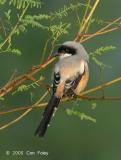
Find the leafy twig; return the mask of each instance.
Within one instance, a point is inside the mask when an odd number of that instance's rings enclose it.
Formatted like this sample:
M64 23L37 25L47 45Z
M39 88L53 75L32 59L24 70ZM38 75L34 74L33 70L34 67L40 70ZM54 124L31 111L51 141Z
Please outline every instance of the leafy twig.
M79 98L86 100L121 100L121 96L110 97L108 96L84 96L86 95L94 92L103 88L107 87L116 83L120 81L121 81L121 76L113 80L100 85L90 89L82 92L79 96L76 97ZM42 108L46 106L47 104L47 102L41 103L43 99L47 96L48 92L47 90L40 99L40 100L37 101L34 105L30 106L19 107L18 109L18 107L7 111L0 112L0 115L2 115L15 112L23 110L26 110L31 108L33 109L38 108ZM69 100L68 97L63 99L62 98L62 102L66 102L65 101ZM75 97L73 98L71 98L71 100L75 99Z
M96 1L89 14L85 20L84 24L82 25L84 26L81 25L78 33L75 39L75 41L79 42L80 40L80 34L83 33L84 29L85 31L85 28L87 25L95 10L100 0L96 0Z
M19 24L19 23L23 17L27 10L29 6L29 3L26 7L26 9L25 7L19 18L16 24L12 30L9 34L4 41L0 46L1 49L6 43L7 43L10 38L11 40L11 38L15 32Z

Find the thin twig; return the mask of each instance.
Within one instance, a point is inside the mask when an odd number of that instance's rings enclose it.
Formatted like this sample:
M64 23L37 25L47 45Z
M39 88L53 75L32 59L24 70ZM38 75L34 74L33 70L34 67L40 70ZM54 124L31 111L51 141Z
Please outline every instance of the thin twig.
M85 22L88 12L88 11L90 8L90 0L88 0L87 6L83 17L82 21L80 25L80 31L78 32L82 33L83 30L83 26Z
M102 96L98 97L88 96L84 96L90 93L92 93L96 91L109 86L114 84L115 83L116 83L120 81L121 81L121 76L113 80L100 85L91 89L84 91L78 96L76 97L79 97L83 99L92 100L121 100L121 97L110 97L104 96L106 97ZM0 115L2 115L15 112L28 109L33 108L33 109L41 107L45 107L47 104L47 102L43 103L40 103L46 96L48 92L46 91L40 99L40 100L37 101L34 105L30 106L19 107L19 109L17 106L17 108L6 111L0 112ZM68 96L67 98L62 99L62 102L64 102L68 100ZM70 99L73 100L73 99L74 98Z
M6 124L0 127L0 130L2 130L12 125L20 120L31 111L32 111L32 109L36 107L46 96L48 94L47 90L44 95L33 105L30 107L28 107L28 110L26 106L27 111L26 111L20 115L20 116ZM1 115L8 113L13 113L10 111L6 112L4 112L0 114ZM14 108L13 112L18 111L17 109L15 110ZM24 106L21 110L25 109L25 108ZM45 105L45 104L44 103L44 105Z
M0 130L2 130L8 127L17 122L29 113L32 109L31 107L30 109L29 109L22 114L20 116L6 124L0 127Z
M48 38L45 43L41 56L41 59L40 64L43 63L44 57L47 50L48 44L50 40L50 38Z
M1 89L0 90L0 96L4 96L5 95L14 89L26 80L31 79L32 76L37 73L42 69L44 68L54 60L55 59L48 59L46 62L36 67L32 67L27 73L22 76L16 78L8 83ZM42 100L47 96L48 92L47 90L43 95L34 105L30 106L17 108L10 110L2 112L0 112L0 115L2 115L15 112L18 111L27 110L14 120L0 127L0 131L1 130L8 127L17 122L30 112L32 109L41 107L45 107L47 105L46 101L45 103L41 103ZM121 81L121 76L111 81L98 86L83 92L82 92L78 98L89 100L120 100L121 98L121 97L106 97L102 96L98 97L93 97L83 96L85 95L94 92L103 88L111 85L120 81ZM89 36L82 40L82 41L86 41L86 40L95 36L103 34L116 30L120 28L120 26L114 27L110 29L109 27L117 22L121 19L121 17L118 18L106 26L102 28L94 34ZM81 38L80 33L81 33L86 29L86 25L87 26L100 0L96 0L96 1L90 12L84 22L82 26L81 25L78 33L79 33L74 40L80 42ZM5 45L15 32L20 21L24 14L24 12L23 11L23 15L20 16L20 18L15 26L11 32L8 36L3 43L1 47L2 47ZM62 102L68 100L68 98L66 98L62 100ZM25 11L26 13L26 10Z
M39 104L39 107L38 105L34 106L35 105L29 106L27 106L19 107L5 111L1 111L0 114L1 115L3 115L16 112L25 110L29 109L33 108L31 109L41 108L45 107L47 104L47 102Z
M81 93L80 96L82 96L96 91L101 89L112 85L120 81L121 81L121 76L111 81L105 83L93 88L88 90Z
M15 32L19 24L19 23L25 14L29 6L29 3L22 12L16 24L12 30L9 34L1 45L0 47L2 48L8 41L10 39L11 39L12 36Z
M39 72L41 69L46 67L46 66L54 61L54 59L49 59L51 60L48 60L44 63L43 64L33 68L33 67L25 74L22 76L18 77L12 81L8 83L3 87L0 89L0 97L4 96L5 95L14 89L22 83L27 80L28 80L27 76L29 77L30 75L30 77L35 74ZM119 27L116 27L108 30L104 30L106 29L112 25L113 24L120 20L121 20L121 17L120 17L116 19L109 24L98 31L92 35L91 35L88 37L82 40L82 42L83 42L89 39L94 37L95 36L107 33L113 31L117 29L119 29Z
M109 22L111 23L107 25L96 32L88 37L82 40L81 39L81 43L86 41L98 35L100 35L110 32L117 30L121 28L121 26L117 26L109 29L108 28L117 22L121 20L121 17L118 18L114 20L115 21ZM81 34L80 36L82 37Z
M121 96L114 96L116 97L110 96L78 96L78 98L80 98L84 100L90 100L88 101L97 100L95 101L100 100L113 100L111 101L117 100L115 101L120 100L121 100Z
M26 72L27 73L23 75L16 78L8 83L3 87L0 89L0 97L4 96L8 93L13 90L18 86L25 81L29 79L28 77L32 77L33 75L37 73L42 69L46 67L48 65L53 62L55 58L51 58L53 59L50 59L46 61L42 64L38 66L34 67L33 67L29 70Z
M79 42L80 40L80 34L83 33L84 29L85 31L85 28L87 25L95 10L100 0L96 0L96 1L89 14L85 20L84 24L83 25L82 27L81 25L78 33L75 39L75 41Z

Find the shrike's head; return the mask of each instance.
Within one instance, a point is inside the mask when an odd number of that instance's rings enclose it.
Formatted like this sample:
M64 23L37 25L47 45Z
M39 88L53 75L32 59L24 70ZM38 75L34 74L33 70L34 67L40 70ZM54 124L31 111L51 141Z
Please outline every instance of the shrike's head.
M79 43L74 41L67 41L65 42L59 47L57 53L56 51L56 55L62 57L60 58L64 58L70 56L78 56L87 61L89 61L89 57L86 51L82 45L82 44Z

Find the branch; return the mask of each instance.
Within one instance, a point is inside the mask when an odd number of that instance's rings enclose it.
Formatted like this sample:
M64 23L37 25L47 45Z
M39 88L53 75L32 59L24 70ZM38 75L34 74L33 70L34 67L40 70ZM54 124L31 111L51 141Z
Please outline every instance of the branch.
M29 6L29 3L22 12L16 24L12 30L9 34L1 45L0 48L1 48L7 43L10 38L11 40L11 38L15 32L19 24L19 23L25 14Z
M20 120L31 111L32 111L32 108L36 107L36 105L37 105L47 96L48 92L47 90L43 95L35 104L31 106L31 108L29 106L28 110L26 107L27 111L26 111L20 115L20 116L6 124L0 127L0 130L2 130L6 128L19 121ZM12 111L7 111L10 113L12 113ZM5 115L7 112L4 112ZM14 111L15 113L15 108ZM2 113L1 115L3 115ZM16 110L17 112L17 109ZM21 110L22 110L22 109L21 108Z
M120 95L119 97L115 97L101 96L95 96L97 97L91 96L84 96L90 93L92 93L96 91L109 86L120 81L121 81L121 76L113 80L100 85L85 91L84 91L78 96L76 98L80 98L86 100L121 100L121 99ZM47 96L48 92L47 90L40 99L41 100L38 100L35 104L31 106L17 107L17 108L6 111L0 112L0 115L2 115L11 113L19 111L26 110L32 108L32 109L41 108L45 107L47 104L47 102L41 103L40 102ZM66 97L68 98L64 98L60 101L62 102L66 102L64 101L70 100L70 98ZM75 96L73 99L72 97L71 100L75 99Z
M81 93L80 96L82 96L96 91L101 89L112 85L120 81L121 81L121 76L119 76L119 77L114 79L114 80L107 82L98 86L88 90Z
M26 80L30 80L34 79L33 75L34 75L40 71L48 65L53 62L55 58L51 59L48 58L43 64L33 67L27 72L23 75L16 78L15 78L7 83L4 87L0 89L0 97L4 96L5 95L13 90L22 83L26 81ZM108 28L111 26L120 20L121 20L121 17L118 18L106 26L102 28L98 31L96 33L92 34L87 37L84 35L82 35L82 32L84 32L89 24L89 22L100 0L96 0L90 12L87 17L86 17L84 22L83 25L80 25L80 28L78 33L75 39L75 41L79 42L83 42L89 39L98 35L104 34L119 29L121 26L117 26L112 28ZM30 106L21 107L9 110L8 111L0 112L0 115L2 115L19 111L25 110L27 110L14 120L0 127L1 130L17 122L30 112L33 109L41 107L45 107L47 104L47 102L43 103L40 102L47 96L48 92L48 90L34 105ZM121 98L121 97L109 97L99 96L97 97L83 96L93 92L94 92L103 88L111 85L120 81L121 81L121 76L113 80L98 86L83 92L76 98L79 98L87 100L120 100ZM23 16L26 11L25 9L24 11L17 23L11 32L8 36L3 43L1 47L3 47L13 35L18 25L20 20ZM61 100L63 102L67 100L69 100L69 98L65 98ZM72 100L74 99L73 97ZM85 39L82 39L83 38Z
M93 14L100 0L96 0L96 1L91 10L89 14L85 20L86 21L82 24L84 25L80 25L80 28L78 33L75 39L75 41L79 42L80 40L80 34L84 32L85 29L89 22L89 21Z
M38 66L33 67L29 70L23 75L16 78L12 80L4 86L4 87L0 89L0 97L4 96L8 93L13 90L22 83L27 80L31 80L31 77L35 74L39 72L40 70L44 68L48 65L54 61L54 57L53 59L49 59L45 62L42 64Z
M0 115L3 115L16 112L25 110L30 109L43 108L47 105L47 102L43 103L40 104L35 106L36 105L29 106L17 107L13 109L7 110L9 111L4 111L0 112Z
M4 96L8 93L15 89L18 86L27 80L31 78L28 77L31 77L39 72L40 70L44 68L48 65L54 61L54 59L49 59L42 64L38 66L33 67L27 71L24 75L18 77L8 83L3 87L0 90L0 97ZM116 19L109 24L99 30L95 33L91 35L88 37L87 37L80 42L85 42L85 41L98 35L104 34L110 32L111 32L115 30L119 29L119 27L111 28L113 29L105 30L107 29L112 25L114 24L120 20L121 20L121 17L120 17ZM79 41L79 36L81 38L79 34L77 38L76 36L76 40L78 38Z
M111 22L107 25L99 30L93 34L90 34L89 37L86 38L80 41L82 42L80 43L87 41L87 40L99 35L102 35L116 30L121 29L121 25L114 27L109 29L109 27L116 23L117 21L118 23L121 19L121 17L118 18ZM83 35L79 34L81 35L77 35L80 36L80 38L80 40L82 36L83 37L89 36L87 35Z
M8 127L17 122L29 113L32 109L31 107L30 109L29 109L22 114L20 116L6 124L0 127L0 130L2 130Z
M117 100L115 101L120 100L121 100L121 96L114 96L116 97L110 96L79 96L76 98L80 98L84 100L90 100L88 101L97 100L113 100L111 101Z

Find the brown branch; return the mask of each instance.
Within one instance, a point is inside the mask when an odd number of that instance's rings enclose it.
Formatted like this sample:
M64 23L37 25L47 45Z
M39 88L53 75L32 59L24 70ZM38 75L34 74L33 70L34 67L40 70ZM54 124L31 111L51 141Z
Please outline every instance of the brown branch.
M85 20L83 24L84 25L80 25L80 28L78 33L76 37L75 36L75 41L79 42L81 37L80 36L81 32L82 34L88 24L90 19L92 16L97 6L100 1L101 0L96 0L91 10ZM84 16L85 16L85 15L84 14Z
M24 81L28 80L28 77L31 77L37 73L42 69L46 67L48 65L54 61L54 59L49 59L42 64L38 66L33 67L27 71L24 75L18 77L8 83L3 87L0 90L0 97L4 96L5 95L13 90L18 86L24 82ZM105 30L106 29L120 20L121 20L121 17L120 17L116 19L106 26L101 29L95 33L84 39L81 41L83 42L98 35L105 34L105 33L113 31L118 29L121 27L116 27L111 29Z
M101 89L112 85L120 81L121 81L121 76L118 76L120 77L116 78L113 80L100 85L88 90L81 93L80 96L82 96L96 91Z
M4 96L5 95L14 89L18 86L25 81L29 79L30 80L35 81L33 75L39 72L40 71L53 61L55 59L49 59L44 63L35 67L32 67L28 72L23 75L16 78L15 78L9 82L1 89L0 90L0 97ZM81 39L82 37L80 33L85 30L100 0L96 0L90 12L86 18L82 26L81 25L78 34L75 39L75 41L82 42L83 42L89 39L98 35L104 34L118 29L121 27L119 26L117 26L110 29L109 27L117 22L121 19L121 17L118 18L112 22L95 33L84 39L83 40ZM6 111L2 112L0 112L0 115L2 115L15 112L18 111L27 110L14 120L0 127L0 129L3 129L17 122L30 112L33 108L44 107L48 104L46 102L41 104L41 102L45 96L46 98L47 93L45 93L34 105L30 106L21 107ZM111 81L93 88L88 90L81 93L80 96L81 99L92 100L120 100L121 98L121 97L106 97L102 96L94 97L83 96L85 95L94 92L103 88L111 85L117 82L121 81L121 77L119 77ZM14 28L14 29L9 35L3 43L3 46L7 43L9 39L14 33L18 24L17 22L17 24ZM66 98L62 100L62 102L68 100L68 98ZM24 11L23 14L24 16Z
M118 18L114 20L104 27L99 30L93 34L92 34L88 37L82 40L81 39L81 43L87 41L87 40L99 35L105 34L116 30L121 29L121 25L111 28L108 27L110 27L117 22L119 22L121 19L121 17ZM79 34L81 35L77 35L80 36L80 40L82 36L83 38L83 35ZM85 34L84 36L85 37Z
M117 27L119 26L109 29L106 30L101 32L90 34L83 34L82 36L87 38L88 36L89 38L93 36L93 37L96 36L104 34L117 30L121 28L121 26ZM87 39L83 40L83 43L85 40Z
M2 130L6 128L19 121L20 120L30 112L32 111L33 107L35 107L35 106L39 104L37 103L39 103L47 96L48 92L47 90L43 95L35 104L31 106L31 109L30 107L23 113L15 119L11 121L4 125L0 126L0 130ZM7 112L4 112L5 115ZM15 108L14 111L15 113ZM10 110L9 113L11 112ZM2 115L3 115L3 114L2 113Z
M47 104L47 102L39 104L39 106L36 105L35 107L35 105L31 106L27 106L19 107L5 111L1 111L0 114L1 115L3 115L16 112L25 110L33 108L32 109L40 108L44 108Z
M2 48L9 40L10 38L11 40L11 38L15 32L21 20L25 14L29 6L29 3L23 10L16 24L11 31L4 41L1 45L0 47Z
M76 97L79 98L86 100L121 100L121 97L120 96L116 97L102 96L95 96L97 97L91 96L84 96L90 93L92 93L96 91L109 86L120 81L121 81L121 76L113 80L100 85L86 91L84 91L78 96ZM40 100L37 101L34 105L30 106L19 107L19 109L17 106L17 108L6 111L0 112L0 115L2 115L15 112L25 110L32 108L32 109L44 107L47 105L47 102L41 103L40 102L47 96L48 92L47 90L40 99ZM63 98L62 101L63 102L67 101L68 100L69 100L68 96L67 98ZM75 98L71 98L72 101Z
M2 126L0 126L0 130L2 130L8 127L17 122L29 113L32 109L31 108L25 111L25 112L15 119L6 124Z
M74 100L76 98L80 98L84 100L90 100L88 101L97 100L95 101L100 100L109 100L116 101L114 100L118 101L116 100L121 100L121 96L81 96L81 95L74 98L71 98L71 100ZM47 106L47 102L45 102L40 104L39 104L35 106L28 106L18 107L14 109L11 109L7 111L4 111L0 112L0 115L3 115L16 112L30 109L35 109L39 108L37 109L44 108ZM64 99L60 102L64 102L68 100L67 99Z
M118 101L116 100L121 100L121 96L113 96L115 97L111 96L79 96L76 98L80 98L84 100L90 100L88 101L97 100L109 100L116 101L114 100Z
M54 57L53 59L49 59L44 63L38 66L34 67L33 67L29 70L23 75L16 78L12 80L8 83L2 88L0 90L0 97L4 96L11 91L14 90L14 89L25 81L31 79L28 77L31 77L35 74L39 72L40 70L44 68L48 65L54 61Z

